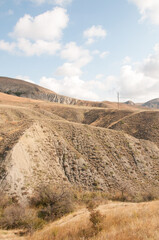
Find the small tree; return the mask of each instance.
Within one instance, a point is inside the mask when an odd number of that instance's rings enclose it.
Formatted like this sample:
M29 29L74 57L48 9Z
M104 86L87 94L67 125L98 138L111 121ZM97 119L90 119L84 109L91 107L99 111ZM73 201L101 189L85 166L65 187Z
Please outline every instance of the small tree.
M73 195L70 189L58 186L59 187L46 186L42 185L35 191L34 195L31 199L30 204L37 207L40 209L38 213L38 217L39 217L46 220L54 220L63 216L64 215L73 211L73 204L72 197Z

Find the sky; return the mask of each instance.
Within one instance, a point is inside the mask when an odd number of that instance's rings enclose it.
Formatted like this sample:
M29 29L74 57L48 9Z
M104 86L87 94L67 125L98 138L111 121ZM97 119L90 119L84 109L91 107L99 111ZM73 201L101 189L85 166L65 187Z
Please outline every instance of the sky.
M88 100L101 101L105 100L112 101L117 101L117 92L119 92L121 101L131 100L135 102L144 102L154 98L159 98L159 0L42 0L0 0L0 76L4 76L21 79L37 84L50 89L60 94L81 99Z

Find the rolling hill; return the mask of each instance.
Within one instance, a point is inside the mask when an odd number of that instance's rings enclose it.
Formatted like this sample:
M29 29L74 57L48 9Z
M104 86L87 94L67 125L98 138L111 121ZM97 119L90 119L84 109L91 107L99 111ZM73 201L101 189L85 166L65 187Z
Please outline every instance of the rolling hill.
M44 182L48 184L65 184L78 187L85 189L109 192L123 190L132 195L152 192L157 195L159 194L159 144L158 146L159 133L157 129L158 116L159 112L155 111L136 110L131 108L123 110L101 108L85 106L67 105L38 100L23 98L2 93L0 93L0 122L1 126L0 131L0 185L12 196L25 200L30 196L36 187Z
M157 109L159 109L159 98L155 99L154 99L147 102L142 105L144 107L152 108Z
M118 108L118 104L113 102L105 101L101 102L97 102L81 100L65 96L60 95L52 91L32 83L17 79L10 78L4 77L0 77L0 92L10 95L12 95L20 97L33 99L51 102L53 102L70 105L71 105L94 107L114 108L116 109ZM121 103L120 106L121 109L126 109L130 107L125 104Z

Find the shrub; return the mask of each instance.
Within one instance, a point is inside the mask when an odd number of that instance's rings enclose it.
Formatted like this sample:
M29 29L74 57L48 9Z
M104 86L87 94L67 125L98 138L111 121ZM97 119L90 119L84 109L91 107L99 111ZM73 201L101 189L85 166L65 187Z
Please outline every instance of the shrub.
M126 192L122 191L120 192L116 192L112 195L111 200L115 201L124 202L131 202L132 198L132 196L128 195Z
M87 208L90 212L94 210L94 209L98 207L99 204L98 203L96 200L91 200L89 201L88 201L86 206Z
M18 205L14 204L11 205L6 207L3 212L2 215L0 222L1 227L5 228L6 229L10 229L22 227L24 223L24 219L25 213L24 209Z
M155 200L156 198L156 196L152 193L146 193L148 194L143 194L142 199L143 197L143 201L147 201L146 202Z
M3 209L9 205L10 205L12 201L11 200L1 189L0 191L0 209Z
M46 222L42 219L37 216L37 211L32 209L26 209L24 218L23 227L24 228L29 232L31 233L35 231L35 230L42 229Z
M41 186L36 191L30 201L31 206L34 206L39 208L38 215L38 217L48 221L49 220L54 220L63 216L64 215L73 211L74 205L72 199L72 193L69 188L68 190L67 188L65 189L61 187Z
M94 232L95 235L99 233L102 229L103 227L102 225L103 221L103 217L99 211L92 211L90 214L90 221L92 224L92 228Z

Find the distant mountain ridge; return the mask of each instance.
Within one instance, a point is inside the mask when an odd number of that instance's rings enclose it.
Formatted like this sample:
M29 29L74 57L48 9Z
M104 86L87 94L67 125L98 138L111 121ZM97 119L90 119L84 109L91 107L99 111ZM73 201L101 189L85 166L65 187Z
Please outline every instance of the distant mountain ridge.
M0 77L0 92L21 97L44 100L52 102L75 105L76 104L78 100L70 97L66 97L58 94L52 91L45 88L39 86L35 84L21 80L14 79L5 77Z
M159 98L157 98L152 100L151 100L143 104L142 106L156 109L159 109Z
M135 104L133 101L129 100L130 101L126 101L125 104L129 105L134 106Z
M118 107L117 103L106 101L101 102L91 101L81 100L74 98L61 95L56 93L52 91L32 83L22 80L4 77L0 77L0 92L7 94L16 96L21 97L33 99L58 103L63 104L71 105L86 106L94 107L113 108L118 108ZM124 108L128 108L126 104L121 103L123 109Z
M22 80L12 78L4 77L0 77L0 92L7 94L25 98L28 98L38 100L53 102L57 103L70 105L85 106L95 107L106 108L111 108L116 109L118 108L118 104L114 102L104 101L99 102L93 101L80 100L75 98L65 96L58 94L55 92L35 84ZM138 105L131 101L130 100L124 103L120 103L120 108L123 109L129 109L129 107L138 108L138 106L151 108L158 109L159 109L159 98L157 98L140 105Z

